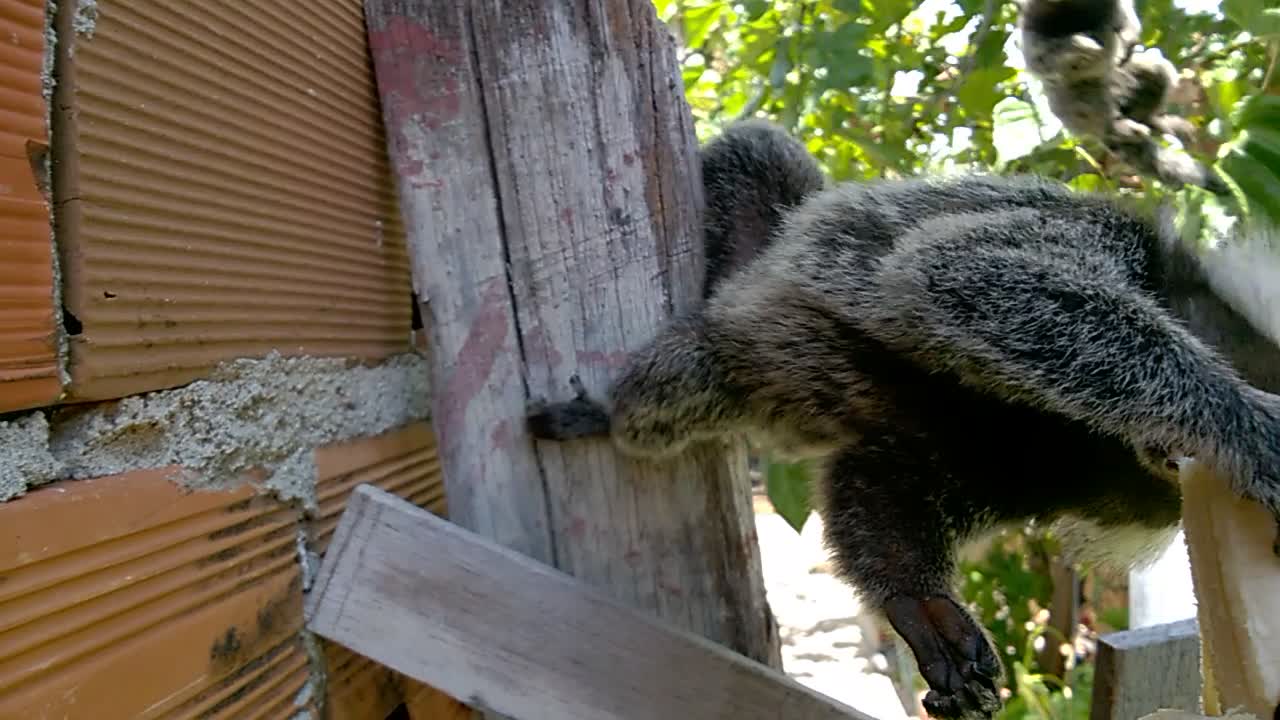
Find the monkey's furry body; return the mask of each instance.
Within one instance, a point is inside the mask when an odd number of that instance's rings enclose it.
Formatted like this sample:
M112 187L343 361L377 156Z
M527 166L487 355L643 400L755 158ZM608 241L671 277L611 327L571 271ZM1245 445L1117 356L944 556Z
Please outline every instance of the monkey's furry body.
M931 690L925 705L937 717L989 717L998 707L999 660L982 631L956 601L952 588L957 543L999 524L1032 519L1058 523L1078 547L1127 563L1116 544L1091 548L1099 538L1137 537L1139 546L1160 547L1180 522L1180 496L1170 459L1190 454L1219 468L1241 493L1280 511L1280 397L1280 351L1220 297L1230 274L1210 272L1170 231L1103 196L1080 194L1034 178L969 177L829 186L804 147L771 125L752 121L733 126L701 152L706 201L707 299L699 309L673 322L633 356L603 404L588 397L533 408L529 426L536 437L560 440L607 433L629 455L661 460L692 443L742 431L797 454L820 458L823 469L816 489L830 547L842 575L888 618L911 647Z

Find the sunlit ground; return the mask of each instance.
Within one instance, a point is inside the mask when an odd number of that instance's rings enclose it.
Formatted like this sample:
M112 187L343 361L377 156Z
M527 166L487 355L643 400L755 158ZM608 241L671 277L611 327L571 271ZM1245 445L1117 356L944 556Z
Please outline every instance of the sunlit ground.
M890 675L892 671L893 643L891 635L881 638L876 621L864 611L847 586L831 575L827 566L827 554L821 544L821 523L814 514L799 535L759 496L756 503L756 522L761 548L768 599L779 625L785 671L798 681L880 720L901 720L908 718Z

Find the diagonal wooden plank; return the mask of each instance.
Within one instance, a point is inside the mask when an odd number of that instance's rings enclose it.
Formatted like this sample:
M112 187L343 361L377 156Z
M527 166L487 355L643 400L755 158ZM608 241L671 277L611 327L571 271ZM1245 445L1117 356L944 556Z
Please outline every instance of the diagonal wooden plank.
M309 627L314 632L478 707L521 720L690 720L710 719L871 720L862 714L801 685L779 673L701 637L680 630L626 606L570 576L490 541L370 485L356 490L336 532L308 602Z

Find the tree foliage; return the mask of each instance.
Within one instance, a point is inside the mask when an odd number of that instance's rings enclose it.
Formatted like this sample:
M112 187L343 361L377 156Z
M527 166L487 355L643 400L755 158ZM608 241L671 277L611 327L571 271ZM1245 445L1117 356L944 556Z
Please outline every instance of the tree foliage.
M844 181L972 170L1037 174L1061 180L1080 190L1104 190L1137 196L1142 203L1170 203L1187 232L1206 238L1218 237L1243 219L1280 224L1280 73L1275 72L1280 48L1280 10L1269 0L1158 0L1139 2L1144 47L1157 48L1183 72L1172 108L1200 128L1199 141L1183 150L1216 167L1234 191L1224 199L1194 187L1176 190L1134 174L1115 160L1095 139L1070 136L1050 112L1035 80L1026 71L1016 39L1017 5L1011 0L704 0L654 0L659 14L681 39L684 88L703 140L717 133L724 125L749 116L768 117L801 138L832 177ZM808 493L786 484L806 481L802 468L773 471L769 493L797 528L807 516Z
M659 14L681 40L684 88L703 140L735 120L751 116L772 118L800 138L835 180L888 178L969 170L1039 174L1061 180L1080 190L1103 190L1131 195L1145 203L1170 203L1186 231L1204 239L1219 237L1242 219L1280 223L1280 11L1273 0L1139 0L1143 46L1157 49L1183 72L1172 109L1200 129L1198 141L1184 150L1217 169L1233 190L1225 199L1195 188L1176 190L1133 174L1093 139L1069 136L1049 111L1036 82L1026 71L1016 40L1017 5L1007 0L654 0ZM995 550L982 564L966 564L963 592L967 601L1011 653L1011 701L1003 718L1087 718L1088 666L1077 667L1066 680L1040 675L1028 644L1045 630L1030 621L1026 607L1043 607L1049 590L1013 555ZM798 530L809 513L808 468L764 462L768 492L782 516ZM1084 684L1076 698L1063 680Z
M659 13L683 39L682 60L686 93L704 139L735 119L755 115L771 118L806 140L810 149L836 180L865 179L974 168L1002 172L1033 172L1067 181L1082 189L1102 188L1138 193L1154 201L1172 200L1191 222L1222 221L1257 212L1280 223L1280 83L1273 68L1280 35L1280 9L1268 6L1269 0L1224 0L1220 11L1191 12L1168 0L1148 0L1140 5L1144 46L1157 48L1184 73L1175 108L1202 129L1200 141L1187 151L1225 171L1240 193L1222 202L1197 189L1176 192L1123 171L1095 140L1070 137L1048 111L1034 79L1025 71L1016 40L1017 5L1001 0L811 0L655 0Z

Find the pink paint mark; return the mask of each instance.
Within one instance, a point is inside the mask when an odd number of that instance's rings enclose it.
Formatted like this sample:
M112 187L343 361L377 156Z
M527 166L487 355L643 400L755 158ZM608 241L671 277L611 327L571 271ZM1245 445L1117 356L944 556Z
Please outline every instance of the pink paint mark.
M409 173L410 185L415 189L427 189L442 190L445 185L444 181L439 178L421 177L422 165L421 161L416 161L417 173Z
M574 212L572 208L563 208L560 213L561 220L566 224L572 224L574 217Z
M568 531L569 535L576 541L580 541L584 539L587 533L587 521L581 517L574 517L569 524Z
M510 330L508 315L506 282L504 277L495 277L488 281L481 295L480 307L471 320L467 335L451 364L451 374L435 401L436 428L443 446L452 449L463 435L467 409L475 397L489 385L495 364L505 347Z
M683 597L683 591L681 587L674 585L670 585L660 578L659 578L657 584L659 589L675 597L679 598Z
M413 178L423 171L423 162L410 156L411 149L405 135L405 128L417 122L433 130L459 117L461 113L460 87L456 74L466 63L463 45L459 39L439 36L421 24L421 20L404 17L392 17L379 28L369 27L368 35L386 124L391 131L393 161L402 176Z
M543 365L550 369L555 369L563 363L563 356L550 342L543 324L539 322L526 333L524 337L526 359L529 365Z
M508 419L501 419L494 427L490 435L491 444L494 450L507 450L511 448L514 435L512 428L512 422Z
M411 182L416 183L418 177L423 174L425 167L422 160L407 157L407 149L404 154L400 156L397 162L397 172L403 176L410 178Z
M601 367L615 370L623 368L629 359L629 353L623 352L577 351L575 357L578 364L594 367Z

